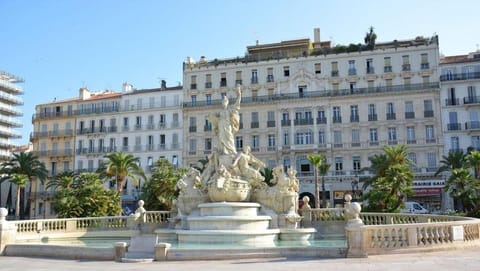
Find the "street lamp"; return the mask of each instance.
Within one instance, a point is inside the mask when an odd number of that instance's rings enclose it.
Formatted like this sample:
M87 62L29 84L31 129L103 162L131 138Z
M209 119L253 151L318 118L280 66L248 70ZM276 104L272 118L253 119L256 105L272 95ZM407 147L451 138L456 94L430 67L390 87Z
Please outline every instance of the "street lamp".
M355 179L351 182L352 190L352 196L353 200L356 200L357 196L358 186L359 183L357 174L356 176L355 174Z

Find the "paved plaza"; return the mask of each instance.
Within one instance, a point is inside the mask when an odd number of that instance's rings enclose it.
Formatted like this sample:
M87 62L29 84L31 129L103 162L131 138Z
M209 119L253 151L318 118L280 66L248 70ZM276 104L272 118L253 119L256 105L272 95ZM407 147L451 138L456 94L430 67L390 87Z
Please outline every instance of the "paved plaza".
M171 270L179 271L186 270L232 271L236 270L267 271L291 270L360 271L407 271L425 270L446 271L459 270L466 271L480 270L480 248L473 249L425 253L372 256L368 258L328 259L296 258L288 259L273 258L214 261L183 261L140 263L119 263L111 261L84 261L55 259L10 257L0 257L0 270L4 271L17 270L53 271L98 270L106 271L111 270L125 271L134 270L156 271Z

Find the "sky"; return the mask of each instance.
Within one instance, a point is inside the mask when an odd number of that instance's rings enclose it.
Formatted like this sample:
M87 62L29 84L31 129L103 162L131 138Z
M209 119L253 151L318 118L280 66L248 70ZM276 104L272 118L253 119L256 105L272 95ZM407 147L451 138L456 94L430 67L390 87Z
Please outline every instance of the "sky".
M420 36L429 37L439 35L440 53L446 55L466 54L477 50L480 43L480 0L470 0L449 1L443 0L403 0L399 1L367 0L160 0L0 0L0 70L19 76L25 80L20 85L23 89L23 126L20 130L23 136L17 143L26 145L33 128L31 121L36 105L78 96L79 87L87 87L92 91L112 90L120 92L123 83L128 82L138 89L160 87L160 80L166 80L168 87L182 84L182 64L189 55L196 61L203 55L208 59L244 56L247 46L256 44L257 39L260 44L300 38L313 38L313 28L321 28L321 40L332 40L334 44L362 43L366 32L372 25L377 35L377 42L410 39Z

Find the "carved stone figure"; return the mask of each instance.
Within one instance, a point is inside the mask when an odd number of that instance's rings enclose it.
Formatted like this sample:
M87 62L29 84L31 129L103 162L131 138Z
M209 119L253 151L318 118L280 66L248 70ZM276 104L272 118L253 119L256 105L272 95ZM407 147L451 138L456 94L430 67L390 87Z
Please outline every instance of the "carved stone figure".
M246 178L249 183L254 187L259 187L264 179L264 177L259 173L259 168L263 168L266 166L263 162L252 155L250 150L251 150L249 146L244 146L243 152L238 154L231 166L232 172L235 175L240 176Z
M228 97L224 95L222 103L223 109L214 115L209 115L208 119L213 125L213 130L216 137L216 143L220 155L221 154L236 154L235 139L234 135L236 134L239 129L240 123L240 116L239 114L241 98L241 87L237 85L236 92L237 96L235 104L229 107L228 105L229 103Z

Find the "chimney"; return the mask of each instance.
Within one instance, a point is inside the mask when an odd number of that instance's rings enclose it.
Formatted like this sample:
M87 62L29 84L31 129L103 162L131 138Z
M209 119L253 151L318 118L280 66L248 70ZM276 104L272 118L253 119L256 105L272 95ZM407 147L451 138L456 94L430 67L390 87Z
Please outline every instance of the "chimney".
M122 85L122 88L123 92L129 92L133 90L133 85L130 84L126 82L125 81Z
M320 28L314 28L314 41L315 43L319 43L320 41Z
M79 97L81 100L85 100L91 97L90 91L87 88L83 87L79 89Z

